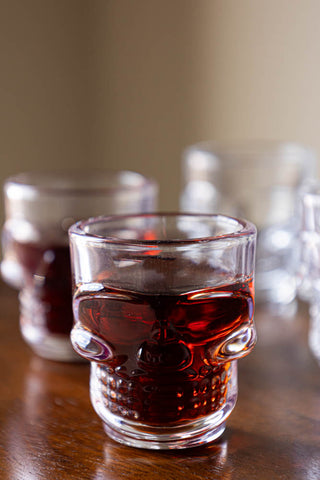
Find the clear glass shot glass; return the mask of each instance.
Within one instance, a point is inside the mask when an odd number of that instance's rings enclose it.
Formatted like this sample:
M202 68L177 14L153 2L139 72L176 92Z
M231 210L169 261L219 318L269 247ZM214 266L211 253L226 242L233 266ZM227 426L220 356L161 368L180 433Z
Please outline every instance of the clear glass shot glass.
M310 308L310 320L308 340L310 349L313 354L320 364L320 181L313 181L304 185L299 194L300 206L300 229L299 254L297 262L297 282L298 296L309 304Z
M106 433L116 441L132 446L150 449L177 449L197 446L213 441L223 433L226 420L235 406L238 391L237 378L237 360L250 353L256 341L254 318L254 262L256 235L255 226L247 221L219 215L176 214L172 213L108 217L79 222L69 229L74 286L73 303L75 322L71 335L72 343L76 351L91 362L90 388L92 404L102 420Z
M73 323L71 278L68 231L70 225L83 218L105 214L146 212L155 210L157 200L157 185L151 180L135 172L122 171L92 170L73 172L30 172L17 175L7 179L4 185L5 211L5 221L2 232L2 254L1 271L3 279L10 285L19 290L20 312L20 326L23 337L36 353L43 357L55 360L68 361L81 359L73 350L70 340L70 333Z
M294 310L296 302L295 263L295 251L298 233L297 212L297 192L304 182L315 175L316 161L315 153L309 148L296 143L257 140L238 142L209 142L192 145L183 152L183 185L180 200L181 211L209 213L220 213L249 219L257 226L258 232L256 267L256 301L273 307L278 313Z

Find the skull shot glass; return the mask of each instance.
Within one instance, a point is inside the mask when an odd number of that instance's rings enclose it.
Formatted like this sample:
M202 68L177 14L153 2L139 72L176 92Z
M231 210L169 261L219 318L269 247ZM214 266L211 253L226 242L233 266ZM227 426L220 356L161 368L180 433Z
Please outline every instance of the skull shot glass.
M68 231L70 225L83 218L105 214L124 214L154 211L157 200L157 186L155 182L135 172L127 171L92 170L79 171L35 172L21 173L6 180L4 186L5 208L5 221L2 231L2 251L1 274L6 283L19 290L20 316L20 327L23 338L39 356L59 361L76 361L82 358L74 352L70 340L70 332L73 324L71 279Z
M219 215L159 213L155 214L103 217L78 222L69 229L74 286L73 303L75 322L71 334L72 346L81 355L91 361L90 395L93 406L103 423L106 433L116 441L132 446L153 449L168 449L192 447L213 441L223 433L226 420L235 406L237 395L237 360L251 352L257 339L253 318L254 304L254 261L256 237L256 227L247 221Z

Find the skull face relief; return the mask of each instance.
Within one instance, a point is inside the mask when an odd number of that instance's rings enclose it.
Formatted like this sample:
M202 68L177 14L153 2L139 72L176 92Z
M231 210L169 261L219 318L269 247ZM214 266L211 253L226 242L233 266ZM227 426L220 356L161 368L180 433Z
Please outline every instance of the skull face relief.
M253 303L251 282L247 281L177 295L169 294L146 294L107 288L101 284L90 285L90 292L82 285L75 293L74 302L75 324L71 337L74 348L81 356L98 363L95 367L95 387L101 391L101 400L112 413L135 421L146 422L151 425L175 424L208 415L220 409L226 401L231 384L231 375L235 360L249 353L255 344L255 331L253 321Z

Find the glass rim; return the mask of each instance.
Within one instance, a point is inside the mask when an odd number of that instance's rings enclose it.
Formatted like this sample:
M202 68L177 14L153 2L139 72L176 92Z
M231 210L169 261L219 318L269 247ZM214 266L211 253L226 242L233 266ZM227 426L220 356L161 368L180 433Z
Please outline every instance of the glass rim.
M314 149L310 146L300 142L271 139L255 138L257 139L225 140L218 141L216 140L207 140L188 145L183 152L184 161L191 162L191 155L196 153L209 154L223 157L224 163L227 158L229 164L237 163L237 159L244 157L249 160L253 158L256 163L256 157L261 155L271 157L268 159L274 163L278 162L280 155L287 160L295 160L302 164L308 159L311 164L315 162L316 155Z
M134 246L138 247L149 246L169 245L174 246L181 246L199 243L203 244L208 243L254 237L257 232L256 226L251 222L242 218L238 218L222 214L191 213L187 212L154 212L152 213L145 213L122 215L112 215L93 217L85 220L81 220L72 225L68 230L70 238L81 238L91 243L124 246ZM177 217L189 217L208 220L217 219L223 220L229 224L233 223L242 226L236 231L218 235L211 235L188 238L160 239L139 239L121 238L114 236L105 236L99 235L85 231L85 228L91 225L101 223L108 223L137 218L153 218L157 218L166 217L170 218Z
M4 190L7 194L10 188L20 189L26 194L27 198L39 193L45 193L49 195L64 195L68 196L75 195L101 195L110 194L118 192L131 192L138 191L147 187L157 188L156 181L152 178L135 171L127 170L105 169L94 169L64 170L60 169L54 170L38 170L21 172L15 175L7 177L4 182ZM106 185L102 185L103 178L109 181ZM95 185L94 180L97 180L100 185ZM92 186L87 182L91 180L93 181ZM77 184L78 180L83 183Z
M300 189L298 193L299 198L303 200L307 198L309 199L313 199L315 201L320 201L320 180L316 179L311 179L303 184Z

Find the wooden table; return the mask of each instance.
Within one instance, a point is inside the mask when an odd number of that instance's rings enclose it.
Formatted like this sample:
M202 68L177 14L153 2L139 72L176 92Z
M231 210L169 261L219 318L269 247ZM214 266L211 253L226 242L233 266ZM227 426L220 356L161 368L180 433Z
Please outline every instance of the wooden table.
M40 359L33 354L21 339L18 324L18 304L16 292L0 283L0 342L1 371L0 394L0 480L11 480L101 480L105 479L156 480L197 480L216 479L248 480L253 479L320 480L320 367L310 354L307 345L308 314L306 307L300 306L298 313L294 318L278 318L262 311L255 312L259 339L254 352L239 362L239 397L236 407L228 421L226 432L217 443L191 450L162 452L141 450L119 445L104 434L100 421L92 409L88 393L89 367L85 364L64 364Z

